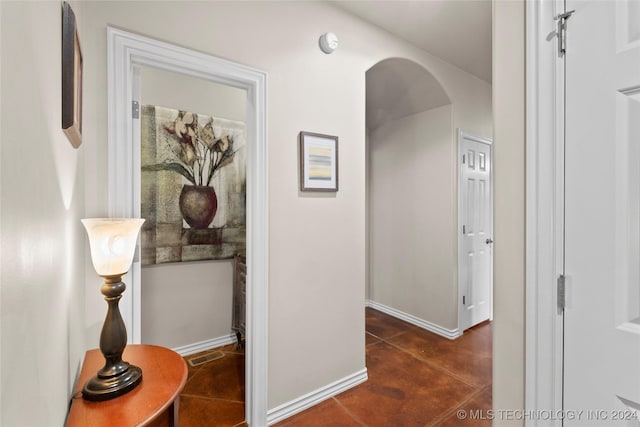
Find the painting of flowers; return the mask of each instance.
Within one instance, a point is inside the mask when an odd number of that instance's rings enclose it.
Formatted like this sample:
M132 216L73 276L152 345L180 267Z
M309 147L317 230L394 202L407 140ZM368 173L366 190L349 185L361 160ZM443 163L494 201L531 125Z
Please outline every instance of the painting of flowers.
M141 236L143 265L174 262L232 258L235 254L245 252L246 199L246 131L244 123L181 110L146 105L141 108L141 214L146 220Z

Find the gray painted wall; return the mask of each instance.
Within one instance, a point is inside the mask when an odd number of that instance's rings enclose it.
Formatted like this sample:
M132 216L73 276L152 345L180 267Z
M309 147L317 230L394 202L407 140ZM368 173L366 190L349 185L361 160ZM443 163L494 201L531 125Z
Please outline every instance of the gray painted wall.
M448 105L385 123L369 134L370 165L370 229L371 237L370 288L372 300L450 330L458 328L457 289L457 238L455 233L457 226L457 164L456 160L457 146L454 136L452 106Z
M95 141L85 135L81 147L74 149L61 129L61 24L61 2L5 2L0 4L1 73L0 170L0 362L0 425L10 427L63 425L72 389L86 349L85 293L98 300L102 322L107 307L100 294L101 281L94 271L88 252L88 239L80 220L85 217L85 190L91 191L85 180L85 152ZM81 3L73 1L72 5L79 21L83 19ZM85 273L92 275L92 283L85 282Z
M494 4L493 49L494 113L494 163L495 167L494 184L495 205L494 288L493 406L497 409L524 409L525 352L525 156L525 1L498 0ZM494 420L495 426L523 426L524 420L510 420L504 417Z

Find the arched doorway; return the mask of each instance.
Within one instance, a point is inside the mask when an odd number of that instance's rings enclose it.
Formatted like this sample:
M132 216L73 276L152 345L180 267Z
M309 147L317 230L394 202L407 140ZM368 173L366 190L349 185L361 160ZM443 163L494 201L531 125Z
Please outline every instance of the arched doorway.
M457 156L452 102L440 82L426 69L413 61L401 58L390 58L376 64L366 72L367 174L368 246L367 261L367 300L371 306L394 316L408 320L447 338L459 336L457 304Z

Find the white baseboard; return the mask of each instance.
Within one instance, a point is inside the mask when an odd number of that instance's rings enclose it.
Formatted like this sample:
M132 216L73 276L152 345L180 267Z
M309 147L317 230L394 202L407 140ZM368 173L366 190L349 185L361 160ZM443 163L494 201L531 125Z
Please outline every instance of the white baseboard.
M223 346L234 343L236 343L236 337L234 334L230 334L216 338L214 338L183 346L173 348L171 349L184 357L193 354L203 351Z
M319 389L272 409L267 412L267 424L270 425L274 424L311 407L323 401L362 383L368 379L367 370L366 368L362 370L337 381Z
M405 321L441 336L452 340L461 336L462 334L458 328L452 330L448 329L406 313L371 300L366 300L365 305L389 315Z

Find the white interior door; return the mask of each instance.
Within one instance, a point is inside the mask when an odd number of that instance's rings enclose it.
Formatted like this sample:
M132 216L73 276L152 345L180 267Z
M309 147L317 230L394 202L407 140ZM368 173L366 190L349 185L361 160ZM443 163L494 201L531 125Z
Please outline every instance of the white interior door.
M567 278L567 305L565 309L564 410L585 410L580 418L564 420L565 425L640 425L634 420L618 420L625 417L634 418L636 414L623 412L640 400L640 1L586 1L566 0L566 9L576 11L567 22L566 86L565 247L565 274Z
M461 266L459 273L460 277L461 331L491 318L492 305L492 275L493 255L492 246L493 242L492 187L492 149L491 140L473 136L464 132L459 133L459 145L461 161L460 186L461 202L459 207L461 214L462 232L460 260Z

